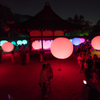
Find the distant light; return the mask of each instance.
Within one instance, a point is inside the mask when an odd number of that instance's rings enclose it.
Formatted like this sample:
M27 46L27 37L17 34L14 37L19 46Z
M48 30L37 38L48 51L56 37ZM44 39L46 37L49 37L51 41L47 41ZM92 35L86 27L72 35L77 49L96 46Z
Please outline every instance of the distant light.
M24 45L28 43L27 40L23 40L22 43L23 45L24 43Z
M37 41L32 42L32 47L36 50L40 49L41 46L40 41L36 40Z
M81 43L84 43L85 41L85 39L83 38L79 38Z
M13 44L9 42L5 42L2 46L2 49L6 52L10 52L14 49L14 45Z
M14 41L10 42L14 45L16 45L16 42Z
M22 45L22 41L20 40L18 40L17 43L18 45Z
M6 40L2 40L0 44L1 47L5 42L9 42Z
M56 38L51 44L51 49L50 47L52 55L57 58L59 59L63 59L67 58L72 54L73 50L73 45L69 39L62 37L58 37L60 38Z
M72 39L68 39L71 41L72 43Z
M72 41L73 45L79 45L81 42L79 38L73 38Z
M8 95L8 99L11 99L11 97L9 93Z
M84 82L82 83L87 84L87 81L85 80L82 81Z
M98 50L100 50L100 36L97 36L93 38L91 42L92 47Z

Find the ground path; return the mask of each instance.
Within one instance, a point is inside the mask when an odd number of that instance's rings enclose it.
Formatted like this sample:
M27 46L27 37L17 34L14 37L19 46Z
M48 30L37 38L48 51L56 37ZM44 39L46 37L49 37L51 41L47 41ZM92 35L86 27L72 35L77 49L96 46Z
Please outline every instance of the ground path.
M7 94L11 94L13 96L14 100L41 100L41 90L38 84L39 80L39 77L41 69L42 63L39 62L39 59L32 58L30 64L23 66L21 66L21 62L20 61L19 56L16 56L17 61L16 64L12 64L11 61L10 57L5 55L3 58L3 62L0 66L0 100L7 100ZM79 68L77 64L76 56L74 55L72 55L72 56L64 60L52 59L44 60L43 64L44 63L50 63L52 67L54 76L52 80L51 81L52 92L47 99L48 100L89 100L91 99L87 99L92 97L92 99L91 100L100 100L100 99L93 99L95 93L91 92L91 88L83 84L83 83L84 78L85 80L84 73L79 73ZM100 85L99 83L95 85L90 81L89 80L89 85L94 88L97 88L100 94ZM58 71L59 67L60 65L61 71ZM97 97L99 95L98 93Z

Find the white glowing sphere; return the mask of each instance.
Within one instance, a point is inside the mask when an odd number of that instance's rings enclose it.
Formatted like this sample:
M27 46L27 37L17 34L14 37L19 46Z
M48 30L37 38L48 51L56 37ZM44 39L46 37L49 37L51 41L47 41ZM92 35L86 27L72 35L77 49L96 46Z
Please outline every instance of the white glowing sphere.
M98 50L100 50L100 36L98 36L94 37L91 41L91 43L92 47Z
M23 40L22 43L23 45L24 43L24 45L28 43L27 40Z
M82 81L84 82L82 83L87 84L87 81L85 80Z
M36 50L40 49L41 48L41 44L40 41L36 40L37 41L32 42L32 47Z
M20 40L18 40L17 43L18 45L22 45L22 41Z
M51 47L50 47L52 55L57 58L60 59L64 59L69 57L69 55L70 57L73 52L73 46L72 42L68 39L63 37L58 37L60 38L57 38L51 43Z
M2 49L6 52L10 52L14 49L14 45L13 44L9 42L5 42L2 46Z
M73 38L72 41L73 45L79 45L81 42L79 38Z

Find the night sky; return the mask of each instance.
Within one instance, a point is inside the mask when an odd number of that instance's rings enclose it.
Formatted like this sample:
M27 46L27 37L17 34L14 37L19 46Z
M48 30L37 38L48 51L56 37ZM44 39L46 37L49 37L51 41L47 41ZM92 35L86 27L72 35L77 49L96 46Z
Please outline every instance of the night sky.
M42 10L45 4L45 2L49 2L53 11L61 17L61 18L66 19L69 17L73 17L72 18L76 15L75 14L79 15L83 15L85 18L85 20L88 20L93 23L92 25L96 24L99 19L100 21L100 0L47 0L49 1L43 0L0 0L0 3L3 5L5 5L10 8L13 13L16 13L24 15L29 15L33 16L35 15Z

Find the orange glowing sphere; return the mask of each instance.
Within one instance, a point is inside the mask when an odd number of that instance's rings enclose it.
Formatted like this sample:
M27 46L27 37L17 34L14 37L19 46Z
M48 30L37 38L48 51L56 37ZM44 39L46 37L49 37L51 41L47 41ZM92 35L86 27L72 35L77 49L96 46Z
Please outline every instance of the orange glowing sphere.
M91 43L92 47L98 50L100 50L100 36L98 36L94 37L91 41Z
M32 43L32 47L36 50L40 49L41 45L39 40L38 42L37 40L33 42Z
M5 42L2 46L2 49L6 52L10 52L14 49L14 45L13 44L9 42Z
M68 58L70 55L71 57L71 55L73 52L73 46L72 42L68 39L63 37L58 37L60 38L56 38L51 44L51 49L50 47L52 55L57 58L62 59Z

